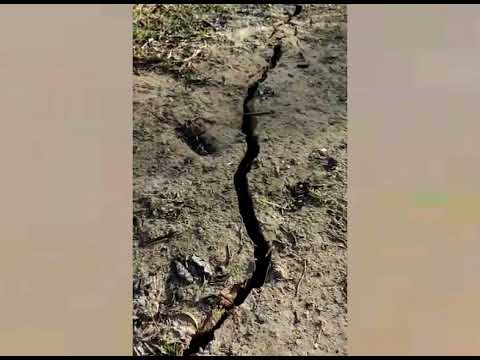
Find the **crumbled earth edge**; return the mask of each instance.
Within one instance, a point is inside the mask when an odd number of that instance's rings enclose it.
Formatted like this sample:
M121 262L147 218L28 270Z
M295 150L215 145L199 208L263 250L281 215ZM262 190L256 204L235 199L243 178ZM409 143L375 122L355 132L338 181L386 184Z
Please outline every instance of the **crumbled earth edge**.
M203 5L134 5L134 50L134 203L134 354L139 355L182 355L191 339L233 285L240 284L252 274L253 248L240 218L233 176L246 148L241 130L244 100L247 89L266 65L276 44L282 45L282 57L258 90L254 105L257 112L268 113L257 117L257 133L260 139L260 153L249 176L250 188L265 237L273 244L272 269L264 287L253 291L244 303L235 309L215 334L214 339L197 355L345 355L347 316L347 205L346 201L347 165L347 114L346 7L341 5L304 5L300 14L287 21L295 6L275 5L232 5L197 8ZM203 26L200 32L183 33L174 26L179 23ZM163 26L156 36L153 19ZM189 20L192 13L198 14L195 22ZM162 14L168 14L168 29Z

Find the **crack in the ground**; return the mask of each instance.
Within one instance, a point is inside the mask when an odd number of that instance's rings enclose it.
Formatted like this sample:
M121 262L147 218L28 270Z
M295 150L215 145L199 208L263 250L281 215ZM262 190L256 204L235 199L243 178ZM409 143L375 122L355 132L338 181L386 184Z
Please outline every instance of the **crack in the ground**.
M253 164L260 152L258 137L255 132L256 126L256 120L252 103L257 93L258 88L267 78L270 71L276 67L283 53L281 41L273 47L273 53L268 64L263 70L259 79L249 86L243 105L243 119L241 130L245 136L247 147L246 153L240 163L234 176L234 184L238 199L239 211L248 234L254 245L254 253L255 265L253 273L244 285L235 285L236 295L232 301L222 305L223 312L219 320L209 329L202 331L204 326L193 336L188 348L184 351L184 356L193 355L213 341L215 331L221 327L234 308L240 306L246 299L253 289L261 288L264 284L271 265L272 246L263 234L260 224L257 218L252 196L249 189L248 176ZM294 14L289 17L287 23L301 12L301 6L296 6ZM209 317L204 323L208 323Z
M273 48L273 54L270 59L269 63L263 70L260 78L248 87L247 94L244 100L243 109L243 120L241 129L245 137L247 148L246 152L238 167L234 177L234 184L238 199L239 211L248 234L255 247L254 249L255 267L252 275L244 286L237 286L237 293L233 301L224 307L225 311L215 325L207 331L199 333L193 337L188 348L184 353L185 356L194 354L214 339L214 332L221 327L233 308L242 304L253 289L262 287L264 283L271 264L271 254L272 248L270 244L264 236L259 222L256 215L252 196L249 189L248 178L247 176L251 169L254 162L259 154L260 148L258 138L255 133L256 123L255 115L249 115L255 112L251 103L256 96L259 85L267 79L269 71L273 69L277 64L282 54L282 48L280 43Z

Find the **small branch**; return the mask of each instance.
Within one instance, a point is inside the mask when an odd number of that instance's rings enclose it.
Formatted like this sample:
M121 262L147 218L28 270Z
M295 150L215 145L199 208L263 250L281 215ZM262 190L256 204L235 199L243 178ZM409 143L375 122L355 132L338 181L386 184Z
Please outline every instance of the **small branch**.
M284 209L285 209L284 207L280 205L258 197L258 198L254 199L257 201L267 205L270 205L277 208Z
M269 115L274 114L274 111L266 111L262 112L258 112L244 113L245 116L256 116Z
M296 286L295 297L299 296L298 295L299 290L302 280L304 279L307 267L307 261L305 258L304 262L304 266L303 269L302 274Z
M202 20L202 23L214 29L215 31L216 29L216 27L211 23L206 20Z
M228 244L226 244L225 248L226 252L225 267L228 267L230 263L231 257L230 249L229 248Z

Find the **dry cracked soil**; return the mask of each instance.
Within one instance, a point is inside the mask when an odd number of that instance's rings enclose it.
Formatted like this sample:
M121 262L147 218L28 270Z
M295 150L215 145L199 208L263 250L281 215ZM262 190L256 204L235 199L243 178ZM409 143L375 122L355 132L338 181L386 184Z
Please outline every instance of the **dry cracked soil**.
M347 325L347 112L346 7L338 5L227 5L209 9L201 20L206 30L189 42L187 37L171 46L147 37L142 51L150 46L172 60L182 44L195 44L188 56L166 65L161 59L134 59L134 205L134 307L133 311L134 353L140 355L344 355L347 351L346 329ZM136 5L137 29L145 29L151 20L140 19L138 14L148 13L162 24L162 13L188 20L177 5ZM174 41L176 34L162 31Z

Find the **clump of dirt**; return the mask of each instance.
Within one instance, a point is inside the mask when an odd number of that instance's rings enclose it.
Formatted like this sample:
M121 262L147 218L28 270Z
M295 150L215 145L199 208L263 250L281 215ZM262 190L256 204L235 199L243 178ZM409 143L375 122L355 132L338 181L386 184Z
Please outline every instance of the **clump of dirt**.
M338 5L278 5L139 5L134 6L134 178L134 352L138 355L180 355L190 352L199 355L346 355L347 296L346 285L347 211L346 192L347 157L346 134L346 8ZM246 152L246 131L253 126L259 152L248 174L248 189L260 230L271 247L271 261L263 285L252 289L236 302L256 270L255 256L259 253L240 216L239 200L234 184L234 176ZM245 112L251 121L246 127Z

